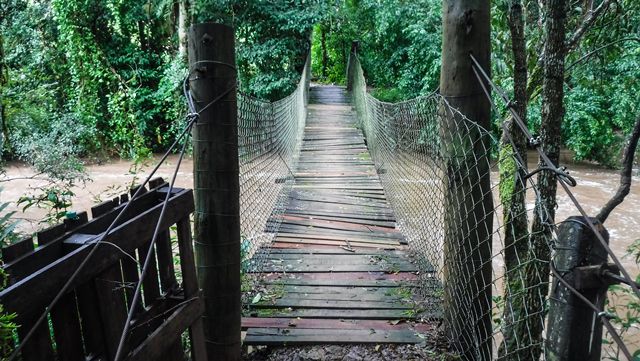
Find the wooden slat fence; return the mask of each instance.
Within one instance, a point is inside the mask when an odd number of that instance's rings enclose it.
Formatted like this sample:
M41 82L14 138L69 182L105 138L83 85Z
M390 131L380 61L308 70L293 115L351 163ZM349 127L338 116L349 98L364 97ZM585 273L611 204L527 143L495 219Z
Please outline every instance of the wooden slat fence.
M87 212L80 212L75 219L67 219L62 223L37 233L35 241L29 238L2 249L3 266L9 277L9 284L0 294L0 301L8 312L17 313L18 339L22 340L84 259L127 203L131 203L123 216L103 241L62 299L48 312L48 321L41 324L22 350L21 358L25 361L40 361L113 360L143 264L147 256L152 257L149 271L143 282L141 303L136 307L126 344L127 360L184 360L183 334L188 330L190 339L188 353L195 361L206 360L201 317L204 309L197 282L189 218L194 209L193 190L173 188L161 227L162 231L150 253L149 247L162 205L169 188L161 178L150 181L150 190L143 189L134 200L125 194L91 208L91 221ZM179 253L172 250L170 228L174 226ZM179 258L179 270L174 265L174 256Z

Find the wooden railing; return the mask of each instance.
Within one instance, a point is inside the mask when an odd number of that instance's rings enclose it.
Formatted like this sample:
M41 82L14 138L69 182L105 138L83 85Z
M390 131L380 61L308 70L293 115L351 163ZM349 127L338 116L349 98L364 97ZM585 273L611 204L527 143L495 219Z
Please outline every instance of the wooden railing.
M43 312L48 311L48 319L41 323L22 348L21 355L23 361L44 360L113 360L116 352L139 277L141 266L147 257L151 257L149 270L142 282L142 302L137 305L126 341L127 360L182 360L185 356L182 340L183 333L189 328L191 356L198 361L206 359L201 318L204 308L197 283L191 236L190 214L195 210L192 190L173 188L156 242L149 254L151 240L169 187L160 178L150 181L150 190L144 190L133 200L126 194L100 204L91 209L92 220L88 220L88 212L80 212L75 218L37 233L35 249L33 238L26 239L2 250L3 266L9 277L9 284L0 294L0 300L6 311L17 313L18 338L21 343ZM69 290L51 309L47 308L94 247L98 247L89 261L72 281ZM119 221L105 237L104 233L127 203L131 203ZM172 233L178 246L179 252L172 250ZM180 273L174 266L174 258L179 260Z

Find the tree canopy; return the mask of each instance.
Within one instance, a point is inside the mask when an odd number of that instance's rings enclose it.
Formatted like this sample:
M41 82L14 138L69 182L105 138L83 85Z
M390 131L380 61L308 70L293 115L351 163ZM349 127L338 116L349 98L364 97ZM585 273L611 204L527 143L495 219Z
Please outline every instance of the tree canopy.
M383 100L396 101L435 91L438 85L441 43L441 0L296 0L278 1L222 0L178 1L156 0L141 1L123 0L7 0L0 3L0 118L3 160L22 159L51 174L67 174L82 166L77 157L97 157L114 156L136 159L164 149L170 144L186 113L181 94L181 84L186 72L183 35L190 22L223 21L236 28L239 77L242 91L263 99L274 100L284 97L294 88L311 41L314 76L321 82L344 83L345 68L352 41L359 41L360 57L375 95ZM640 4L633 0L586 0L572 3L569 10L567 72L565 81L567 110L562 132L563 145L574 151L577 159L587 159L615 167L625 135L630 132L639 109ZM530 101L529 126L535 133L540 123L540 76L542 49L542 11L536 1L524 1ZM509 92L513 89L513 55L510 49L507 0L492 2L492 71L494 79ZM496 133L503 118L496 114Z

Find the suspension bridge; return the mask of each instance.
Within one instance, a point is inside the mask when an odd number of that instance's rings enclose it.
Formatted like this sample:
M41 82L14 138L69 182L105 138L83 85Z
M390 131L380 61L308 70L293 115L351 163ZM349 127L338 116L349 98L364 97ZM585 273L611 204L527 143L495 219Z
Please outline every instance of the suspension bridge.
M361 130L356 127L357 120L346 91L342 87L315 86L310 89L309 109L297 166L287 205L281 216L281 224L262 268L267 284L261 300L248 306L255 315L268 317L245 318L243 324L248 327L245 345L284 345L328 343L403 343L420 342L415 325L398 321L416 319L411 293L418 269L407 255L406 240L396 227L395 217L382 187Z
M188 354L195 360L228 359L243 345L376 344L411 344L443 340L448 350L467 360L555 358L558 354L600 354L569 336L585 330L595 340L602 323L626 355L628 351L607 318L601 317L606 289L599 280L607 271L638 289L606 244L607 232L576 203L579 216L554 225L552 214L535 215L530 207L515 208L501 197L526 200L527 193L538 203L542 197L532 175L543 171L553 173L565 190L575 182L566 172L550 162L531 172L508 131L496 160L491 155L499 146L487 129L461 113L460 98L436 93L393 104L379 101L368 93L365 75L354 47L348 64L348 87L311 85L308 58L295 91L277 102L267 102L236 92L232 46L225 59L195 61L184 88L190 110L184 130L164 157L181 146L180 161L185 152L189 132L194 129L194 155L197 160L218 156L215 169L195 168L195 191L173 187L181 164L179 160L170 182L153 178L156 168L137 189L93 208L91 221L86 213L37 234L37 248L31 238L3 250L2 254L10 284L0 294L3 307L18 314L18 345L11 360L152 360L184 358L183 337L189 338ZM485 95L484 102L491 103L489 86L504 96L474 57L466 59ZM241 289L239 274L247 276L242 318L234 303ZM186 87L187 82L207 81L209 75L217 81L210 92ZM220 142L197 138L207 129L222 133ZM206 46L215 42L205 31L191 36ZM524 220L525 235L516 233L513 219ZM545 226L541 231L527 225L531 216ZM237 121L207 122L211 114ZM204 238L201 230L209 226L219 232ZM530 250L541 244L548 258ZM201 286L212 282L222 286L213 290ZM534 143L526 127L519 123L526 138ZM189 218L195 213L194 240ZM198 198L203 190L215 198ZM513 181L491 181L500 176Z

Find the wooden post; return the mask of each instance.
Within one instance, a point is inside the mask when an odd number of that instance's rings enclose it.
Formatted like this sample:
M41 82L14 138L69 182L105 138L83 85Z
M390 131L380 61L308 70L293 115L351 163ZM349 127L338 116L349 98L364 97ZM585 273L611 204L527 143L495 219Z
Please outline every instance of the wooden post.
M555 361L567 361L574 360L595 361L600 360L602 340L602 321L589 307L555 277L552 284L548 322L547 346L545 350L546 360ZM608 256L607 252L597 239L595 234L588 226L583 217L574 216L569 218L559 226L558 233L557 255L554 260L555 267L564 280L577 289L588 299L599 308L603 309L609 284L598 275L601 266L606 265ZM596 218L590 218L605 240L609 240L608 232ZM590 269L596 271L591 275Z
M351 58L358 55L359 45L359 41L353 40L347 63L346 86L346 90L349 91L353 90L353 71L356 69L353 69L354 64L354 60Z
M207 353L210 360L239 360L241 347L240 332L241 309L240 268L239 172L238 153L238 139L234 29L221 24L205 23L191 26L189 33L189 55L190 85L196 105L196 111L201 113L193 131L195 219L195 248L199 282L205 302L204 326L207 343ZM220 101L210 103L220 96Z
M491 245L493 201L491 196L487 136L480 142L481 132L470 132L461 122L460 116L448 111L443 105L441 115L443 119L442 134L446 136L443 141L447 182L445 220L446 234L444 244L444 326L446 334L456 350L463 354L463 359L490 360L492 352L491 297ZM474 56L486 71L490 71L490 0L443 0L443 35L440 92L450 105L463 115L486 129L490 129L490 104L473 72L470 54Z

